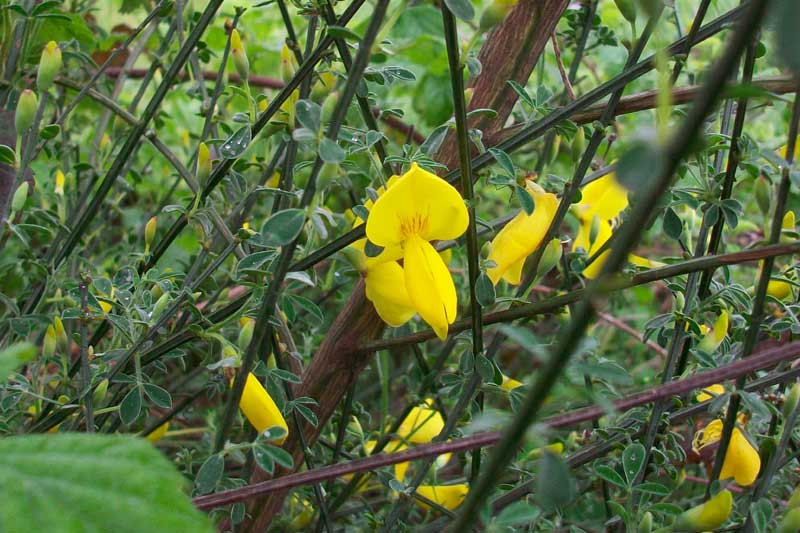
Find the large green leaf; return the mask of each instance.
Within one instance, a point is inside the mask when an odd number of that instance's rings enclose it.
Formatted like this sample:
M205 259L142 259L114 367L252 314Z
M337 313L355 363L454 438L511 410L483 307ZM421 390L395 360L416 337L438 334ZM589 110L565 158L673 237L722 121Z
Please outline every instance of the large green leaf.
M0 441L0 531L46 531L50 533L95 531L134 532L148 531L171 532L209 532L213 529L207 518L195 509L183 490L185 482L174 466L145 440L136 437L75 434L15 436Z

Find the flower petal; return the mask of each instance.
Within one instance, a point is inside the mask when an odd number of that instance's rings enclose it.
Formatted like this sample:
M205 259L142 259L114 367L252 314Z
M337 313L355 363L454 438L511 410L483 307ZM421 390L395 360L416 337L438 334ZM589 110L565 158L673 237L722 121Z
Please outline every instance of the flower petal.
M285 432L284 436L275 441L279 444L282 444L288 435L288 426L280 410L274 401L254 374L249 373L246 382L239 404L241 410L258 432L261 433L268 428L277 426L283 428Z
M752 446L747 438L739 428L734 428L719 479L723 480L730 478L734 478L737 484L744 487L752 485L755 481L761 468L761 463L758 451Z
M416 230L424 240L456 239L466 231L469 217L466 207L461 196L455 188L440 177L412 164L411 168L375 202L366 224L366 234L370 241L377 245L386 247L402 242Z
M604 220L611 220L628 206L628 191L616 180L615 175L611 173L592 182L581 189L582 199L578 206L582 218L592 219L595 215Z
M441 431L444 427L444 421L442 415L436 410L431 408L427 405L416 406L412 408L397 430L398 435L409 442L417 444L431 442Z
M535 203L535 209L531 215L521 212L497 233L492 242L491 249L488 259L494 262L496 266L486 271L495 286L502 278L515 285L520 282L522 268L527 257L536 250L541 243L554 216L559 202L553 193L546 193L540 189L528 188Z
M469 489L468 484L458 484L454 485L423 485L418 487L417 493L451 511L456 509L462 504L466 497ZM428 508L428 506L421 502L417 502L422 508Z
M368 267L365 279L366 297L371 301L382 320L391 326L397 327L403 324L413 317L416 313L405 287L405 279L403 269L395 260L390 262L375 264Z
M404 267L405 281L405 286L411 301L419 314L434 330L439 338L443 340L447 337L448 325L454 322L457 310L457 294L452 278L443 260L430 243L413 234L405 243Z

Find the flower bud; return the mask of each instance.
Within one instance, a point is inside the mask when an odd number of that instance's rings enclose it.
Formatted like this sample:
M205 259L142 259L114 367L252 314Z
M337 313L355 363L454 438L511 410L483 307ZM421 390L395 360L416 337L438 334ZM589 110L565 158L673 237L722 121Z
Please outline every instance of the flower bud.
M547 160L546 158L547 163L552 163L557 157L559 153L561 144L561 135L556 134L553 139L550 151L547 155Z
M247 81L249 74L249 61L247 57L246 51L241 41L240 35L235 28L231 33L231 55L234 66L236 70L243 82Z
M651 533L652 529L653 520L653 516L651 512L646 511L643 516L639 523L637 530L637 533Z
M101 138L99 145L99 149L101 152L104 151L109 144L110 142L110 136L106 133L104 133Z
M288 45L284 44L280 53L280 74L283 81L287 83L292 79L297 71L298 67L297 59Z
M156 302L153 308L151 315L151 321L155 323L167 308L171 300L171 297L169 293L164 293Z
M770 209L770 183L762 174L755 180L754 193L758 207L763 214L768 214Z
M32 127L38 106L38 99L36 95L33 91L26 89L20 94L16 109L15 120L15 127L17 136L21 136L25 133Z
M784 402L782 408L782 412L785 419L787 419L792 411L796 408L800 399L800 383L795 383L789 391L784 398Z
M319 77L312 88L311 99L318 102L323 100L329 93L335 89L337 81L336 75L329 70L324 72L319 73Z
M780 524L778 529L778 533L795 533L800 530L800 509L796 508L788 510Z
M102 405L108 390L109 383L109 379L102 379L98 384L95 389L93 393L93 403L95 406Z
M62 67L62 55L61 50L55 41L51 41L46 44L41 56L37 76L37 89L42 92L47 92L52 85L55 78Z
M560 240L557 238L553 238L546 246L539 263L537 274L539 276L543 276L548 273L551 269L557 265L561 258L562 252L562 248Z
M786 281L776 280L769 280L767 288L767 294L779 300L784 300L792 295L792 285Z
M491 29L496 25L503 21L517 2L516 0L495 0L484 10L479 23L479 31L482 33Z
M145 438L152 443L156 443L164 437L168 430L169 426L169 422L165 422L159 426L149 434Z
M145 227L145 254L149 253L150 247L154 240L157 228L157 217L153 215L148 221Z
M60 169L56 171L55 180L55 184L54 191L56 195L62 196L64 195L65 175Z
M636 8L635 4L633 0L614 0L615 4L622 15L627 21L631 23L635 22L636 18Z
M212 159L210 151L205 143L201 142L198 147L198 156L196 176L200 185L204 185L212 171Z
M246 351L251 342L255 324L255 320L249 317L244 317L242 321L241 328L238 336L237 343L238 346L241 351Z
M571 152L572 160L576 162L579 161L582 156L584 150L585 142L585 132L582 126L579 126L577 130L576 134L573 139L571 147Z
M67 335L62 321L60 317L56 316L54 318L53 325L56 337L57 345L60 350L65 353L68 353L69 347L69 340Z
M56 343L56 335L54 327L51 325L49 325L45 333L43 340L42 351L42 355L46 357L55 355Z
M474 95L474 88L470 87L464 90L464 96L465 106L469 106Z
M249 373L246 379L246 383L240 400L239 407L242 412L259 433L263 433L267 429L271 427L281 427L284 431L284 435L276 440L276 444L281 445L288 435L288 426L280 410L272 398L254 374Z
M795 219L795 215L793 211L787 211L784 216L782 220L782 230L794 231L796 223Z
M673 529L677 531L698 532L707 531L716 529L726 522L732 510L733 499L731 492L727 490L723 490L706 502L690 509L679 515L674 524Z
M11 208L12 216L8 217L13 219L13 214L19 212L24 206L28 196L29 188L29 181L23 181L17 189L14 194L12 199Z

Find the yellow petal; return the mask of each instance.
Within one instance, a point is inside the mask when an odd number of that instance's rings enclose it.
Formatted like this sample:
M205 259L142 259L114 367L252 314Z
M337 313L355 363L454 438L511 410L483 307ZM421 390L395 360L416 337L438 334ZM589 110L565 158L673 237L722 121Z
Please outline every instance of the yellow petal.
M456 509L462 504L466 497L468 492L468 484L457 484L455 485L423 485L418 487L417 493L451 511ZM424 508L429 508L424 503L417 501L420 506Z
M507 376L503 375L503 379L500 387L505 390L510 392L512 390L523 385L520 381L514 379Z
M701 402L709 400L713 398L722 395L725 391L725 387L721 384L716 384L705 387L701 390L703 391L696 395L696 401Z
M555 195L551 193L546 193L542 190L529 187L529 191L534 200L535 206L534 212L529 216L523 211L502 228L492 241L491 250L488 259L495 263L495 267L488 269L487 273L494 284L498 283L501 277L510 283L515 285L520 282L522 268L527 257L537 249L544 237L557 209L558 201Z
M431 244L418 236L413 235L405 242L404 269L405 286L411 301L419 314L434 330L439 338L443 340L447 337L448 325L454 322L457 310L457 294L452 278L445 264Z
M416 312L405 288L405 278L403 269L395 260L386 263L374 264L367 269L365 280L366 296L373 304L381 319L391 326L398 327L405 323L416 314Z
M239 404L241 411L260 434L267 429L275 426L283 428L285 432L284 436L276 440L277 444L282 444L288 435L288 427L284 418L279 408L266 390L254 374L249 373L246 382Z
M602 220L611 220L628 206L628 191L616 180L615 175L611 173L592 182L582 188L582 198L577 207L582 217L590 220L596 215Z
M707 352L714 352L726 337L729 324L729 315L727 311L723 309L716 321L713 328L705 335L699 346L703 350Z
M412 163L410 170L406 173L376 201L370 213L366 226L366 234L370 241L379 246L387 247L398 244L415 235L427 241L434 240L455 239L463 234L468 225L468 212L461 196L454 187L441 178Z
M795 215L793 211L787 211L784 216L782 220L782 230L794 230L796 223L795 219Z
M156 443L164 437L168 430L169 426L169 422L164 422L166 423L162 424L149 434L147 435L146 439L152 443Z
M730 478L734 478L737 484L744 487L752 485L755 481L758 475L761 466L760 457L758 451L752 446L747 438L739 428L734 428L720 475L719 479L723 480Z
M787 282L779 280L771 280L768 282L767 293L777 299L783 300L792 295L792 285Z
M421 406L414 406L398 428L397 433L400 437L409 442L417 444L430 442L441 432L444 427L444 421L440 413L436 410L431 408L427 405Z

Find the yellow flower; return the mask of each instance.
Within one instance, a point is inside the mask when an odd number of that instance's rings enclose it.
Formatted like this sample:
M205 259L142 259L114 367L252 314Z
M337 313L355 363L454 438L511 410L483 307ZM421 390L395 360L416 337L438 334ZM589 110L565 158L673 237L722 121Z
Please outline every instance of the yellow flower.
M166 423L162 424L149 434L145 438L152 443L155 443L162 439L166 434L168 430L169 426L169 422L164 422Z
M247 81L249 74L249 61L239 33L235 28L231 33L231 40L230 51L233 64L242 81Z
M761 465L759 453L753 446L743 431L735 426L726 453L719 479L722 480L732 478L741 486L745 487L753 484L757 478ZM707 446L715 444L720 441L723 428L723 420L717 419L711 422L701 431L696 434L693 440L693 448L698 452Z
M616 179L615 174L611 173L588 184L582 188L582 198L576 207L581 219L591 221L595 215L602 220L610 220L618 216L620 212L626 208L628 204L627 190Z
M713 398L722 395L725 391L725 387L721 384L715 384L705 387L700 393L696 395L696 401L700 402L704 402Z
M270 427L281 427L285 432L284 436L276 440L277 444L282 444L288 435L288 426L279 408L266 390L254 374L249 373L246 382L239 404L241 411L260 434Z
M690 509L679 515L672 529L678 531L697 532L708 531L716 529L726 522L732 510L733 499L731 492L724 489L706 502Z
M559 442L555 442L555 443L545 446L542 448L535 448L528 452L526 458L530 460L534 460L540 458L544 450L549 452L555 455L561 455L565 448L563 443Z
M527 189L534 201L535 208L531 216L522 211L513 219L501 229L492 241L490 253L488 259L496 265L486 271L495 286L502 278L514 286L520 283L522 270L526 258L538 248L544 237L557 209L558 201L555 195L551 193L547 193L537 184L529 181Z
M468 484L457 484L455 485L423 485L418 487L417 493L451 511L457 509L464 501L468 492ZM429 506L421 502L417 501L420 506L427 509Z
M782 230L794 231L796 223L794 211L787 211L784 216L782 220Z
M723 309L720 314L711 330L706 334L698 346L703 350L707 352L714 352L726 337L729 324L729 315L727 310Z
M424 405L414 407L409 413L398 428L397 433L400 437L409 442L417 444L430 442L441 432L444 427L444 421L440 413L436 410L430 407L432 402L429 398Z
M404 285L410 300L417 312L434 330L440 339L446 339L449 324L454 322L457 309L457 296L455 286L446 264L429 241L455 239L463 234L468 225L468 212L458 191L443 179L413 164L410 170L405 174L376 201L366 222L366 235L370 242L387 250L402 249Z
M301 531L306 529L309 525L314 516L314 509L311 503L307 500L301 498L294 494L289 501L289 513L294 516L288 526L290 531Z
M59 169L57 169L55 177L55 186L54 191L56 195L63 196L64 194L65 176L63 172Z

